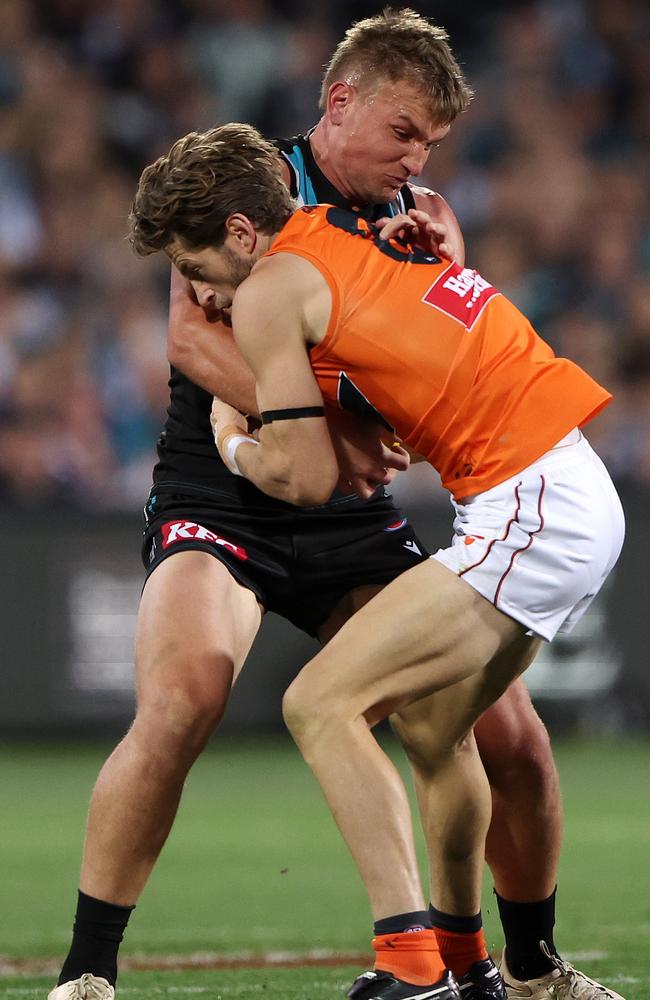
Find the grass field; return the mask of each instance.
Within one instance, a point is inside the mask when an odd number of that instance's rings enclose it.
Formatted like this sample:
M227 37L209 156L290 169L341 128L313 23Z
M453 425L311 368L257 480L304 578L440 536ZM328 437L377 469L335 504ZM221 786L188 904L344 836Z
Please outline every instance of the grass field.
M198 763L190 778L176 826L150 884L131 921L122 953L131 964L120 976L119 997L174 997L190 994L208 998L263 997L267 1000L322 1000L341 997L361 964L282 968L283 953L367 954L371 921L362 888L312 778L291 744L281 739L254 744L218 742ZM561 742L555 747L565 796L567 819L558 904L557 944L567 956L631 1000L650 1000L650 743L638 741L619 744ZM45 997L69 942L87 798L106 747L11 747L0 750L1 882L0 999ZM263 968L202 969L217 956L266 956L277 963ZM489 945L496 952L502 943L487 880L484 907ZM169 969L137 970L146 958L171 961ZM174 962L191 957L198 967L183 971L173 970Z

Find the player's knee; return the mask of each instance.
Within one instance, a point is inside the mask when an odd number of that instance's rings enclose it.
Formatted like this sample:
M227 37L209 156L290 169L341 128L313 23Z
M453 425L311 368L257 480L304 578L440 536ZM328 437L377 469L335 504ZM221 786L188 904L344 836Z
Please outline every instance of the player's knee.
M550 740L547 729L536 714L526 719L526 724L521 726L506 740L502 737L497 755L484 754L485 744L479 743L479 749L492 787L506 793L510 790L519 789L536 798L557 794L559 782Z
M468 733L454 734L444 732L442 727L432 725L428 719L415 721L396 714L390 717L391 726L398 737L412 767L423 775L428 775L434 773L455 756L466 754L471 748Z
M422 773L427 773L437 769L448 750L441 747L436 739L432 739L431 735L416 728L405 726L391 717L391 724L405 752L412 767Z
M179 760L193 760L201 751L220 722L226 707L230 688L229 684L202 683L187 679L174 685L167 685L153 696L145 697L140 703L133 728L142 737L141 741L154 752Z
M289 687L285 693L282 704L283 719L294 740L304 753L308 747L317 744L323 732L330 732L342 722L342 713L335 700L328 697L311 685L298 677Z
M550 740L546 728L540 720L526 739L518 743L515 747L510 766L519 776L520 783L528 788L535 789L539 795L545 794L549 789L554 791L559 784L558 777Z
M294 681L285 692L282 702L282 713L285 724L298 746L302 746L312 733L316 723L314 698L308 688Z
M176 697L173 704L159 709L154 706L149 710L138 712L132 731L143 753L163 765L165 761L169 761L173 770L177 764L181 766L192 762L205 746L218 721L209 712L198 710L196 705L184 702Z

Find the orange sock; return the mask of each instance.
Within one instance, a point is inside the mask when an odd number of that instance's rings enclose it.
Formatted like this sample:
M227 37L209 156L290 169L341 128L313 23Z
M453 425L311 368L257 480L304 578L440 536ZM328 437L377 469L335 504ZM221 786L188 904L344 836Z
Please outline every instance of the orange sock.
M475 932L461 933L444 930L436 927L435 932L442 959L446 967L450 969L457 978L462 977L474 963L488 957L484 932L482 928Z
M375 970L389 972L397 978L418 986L428 985L437 982L442 976L445 970L435 932L431 928L422 930L378 935L373 938L372 945L376 953Z

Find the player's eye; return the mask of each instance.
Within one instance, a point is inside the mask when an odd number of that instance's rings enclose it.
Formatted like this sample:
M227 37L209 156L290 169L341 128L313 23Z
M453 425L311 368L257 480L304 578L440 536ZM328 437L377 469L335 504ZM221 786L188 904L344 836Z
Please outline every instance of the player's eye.
M393 127L394 134L401 140L406 141L410 138L408 133L404 130L396 127Z

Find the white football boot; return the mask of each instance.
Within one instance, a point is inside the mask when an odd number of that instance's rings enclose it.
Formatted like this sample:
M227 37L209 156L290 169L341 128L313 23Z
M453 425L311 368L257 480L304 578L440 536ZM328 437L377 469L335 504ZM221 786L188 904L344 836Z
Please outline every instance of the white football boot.
M525 981L517 980L510 971L507 965L505 948L499 968L509 1000L623 1000L622 996L593 980L556 955L551 954L545 941L540 941L540 949L553 964L553 968L541 977Z
M56 987L49 993L48 1000L115 1000L115 989L103 978L86 973L76 980L67 982Z

